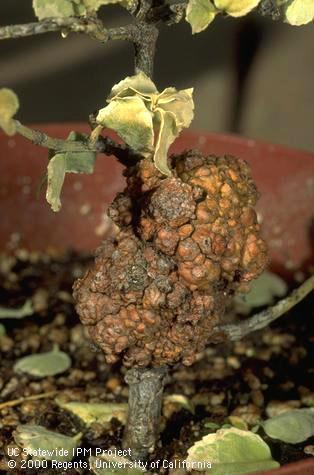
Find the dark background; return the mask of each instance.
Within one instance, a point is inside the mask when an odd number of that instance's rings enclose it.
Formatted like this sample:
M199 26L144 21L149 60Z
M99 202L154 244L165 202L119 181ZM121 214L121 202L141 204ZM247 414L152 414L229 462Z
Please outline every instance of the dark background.
M184 88L195 86L196 115L191 128L204 131L240 133L250 137L310 150L314 150L314 26L294 27L252 14L242 20L219 17L205 32L192 36L189 25L185 22L171 27L163 26L159 38L155 66L155 81L160 89L169 86ZM123 42L113 42L103 45L83 35L72 34L63 40L59 32L16 40L4 40L0 42L0 87L11 87L18 93L21 103L19 117L22 122L86 121L89 113L101 107L112 85L133 72L133 47ZM30 0L0 0L0 25L35 21ZM128 13L118 6L102 7L101 15L107 26L121 25L128 22Z

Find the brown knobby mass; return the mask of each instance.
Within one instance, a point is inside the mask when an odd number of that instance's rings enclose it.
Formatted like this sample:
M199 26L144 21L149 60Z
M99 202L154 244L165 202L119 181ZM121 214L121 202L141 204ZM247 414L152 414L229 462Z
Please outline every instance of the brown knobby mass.
M212 330L223 320L225 307L230 297L237 291L246 291L249 282L262 272L267 262L267 250L261 235L254 208L258 197L257 191L246 162L230 156L217 157L213 156L204 157L192 150L179 156L171 157L173 177L165 177L158 172L151 160L145 159L126 171L127 185L123 193L117 195L107 212L118 228L117 236L105 240L97 251L94 265L83 278L76 281L74 287L74 295L77 310L84 325L88 327L91 339L104 351L108 363L113 363L121 358L126 367L140 367L172 365L178 361L190 366L196 359L198 354L209 344L220 341L223 337Z

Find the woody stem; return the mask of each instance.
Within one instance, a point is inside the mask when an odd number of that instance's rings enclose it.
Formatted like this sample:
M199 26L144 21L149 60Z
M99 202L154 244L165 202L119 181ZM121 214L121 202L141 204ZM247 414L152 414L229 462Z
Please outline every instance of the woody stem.
M168 371L166 367L159 367L161 368L143 369L133 368L126 373L125 380L129 386L128 417L123 438L123 449L130 449L132 460L145 460L154 449L158 435L161 412L163 392L166 378Z

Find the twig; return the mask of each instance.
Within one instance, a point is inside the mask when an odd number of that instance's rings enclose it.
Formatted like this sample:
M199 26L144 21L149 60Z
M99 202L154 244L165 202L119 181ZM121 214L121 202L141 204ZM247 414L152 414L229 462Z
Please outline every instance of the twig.
M41 399L48 398L55 395L55 394L59 391L56 390L52 391L35 395L33 395L26 397L19 398L14 400L6 401L7 402L0 403L0 411L5 408L9 407L13 407L21 404L28 401L38 400Z
M12 39L58 31L67 32L84 33L97 40L102 42L106 42L110 40L132 40L134 33L134 25L132 24L120 27L106 29L103 24L99 19L92 17L70 17L66 18L52 18L45 20L26 24L12 25L0 27L0 39Z
M16 128L18 133L36 145L45 147L53 150L57 152L84 152L88 151L107 154L105 155L114 155L122 164L126 165L126 164L130 165L130 161L137 161L140 157L131 151L128 147L117 143L109 137L105 137L99 136L98 140L94 142L89 140L83 141L66 140L57 138L53 138L43 132L35 130L23 125L19 121L15 120Z
M301 301L314 289L314 274L304 282L301 286L296 289L287 297L281 300L275 305L264 310L245 320L238 323L219 326L214 329L216 331L225 333L230 341L236 341L241 339L248 334L257 330L264 328L284 314Z

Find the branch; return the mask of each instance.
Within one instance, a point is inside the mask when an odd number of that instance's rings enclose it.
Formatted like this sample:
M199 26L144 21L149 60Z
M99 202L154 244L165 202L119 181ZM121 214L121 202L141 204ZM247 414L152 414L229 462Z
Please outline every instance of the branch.
M264 310L241 322L234 324L223 325L215 328L216 331L225 333L231 341L236 341L241 339L250 333L268 326L272 322L287 312L306 297L314 288L314 274L304 282L300 287L296 289L287 297L281 300L275 305Z
M132 40L134 33L134 25L128 25L120 27L106 29L101 21L96 18L86 17L68 17L66 18L52 18L45 20L26 24L3 26L5 27L0 27L0 39L8 39L17 38L57 31L67 32L84 33L88 35L92 38L102 42L106 42L110 40Z
M43 132L37 131L21 124L19 121L15 120L16 129L18 133L33 143L33 144L51 149L57 152L84 152L89 151L101 153L108 155L114 155L123 165L130 165L130 161L138 160L140 157L134 153L127 147L124 145L120 145L110 138L99 136L97 141L85 140L87 141L80 141L66 140L57 138L53 138Z

